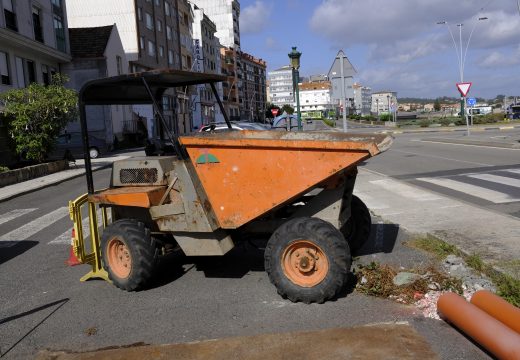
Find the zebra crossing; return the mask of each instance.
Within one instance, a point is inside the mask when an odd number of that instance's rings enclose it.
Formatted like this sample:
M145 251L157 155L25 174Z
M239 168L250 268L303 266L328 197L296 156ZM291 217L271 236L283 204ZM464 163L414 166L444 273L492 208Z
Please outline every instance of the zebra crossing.
M68 207L61 207L35 218L30 217L38 214L39 208L16 209L0 214L0 225L7 225L12 221L23 222L21 226L3 234L0 226L0 248L6 248L11 247L22 241L33 240L41 240L38 242L50 245L70 245L72 228L73 228L72 222L67 222L67 225L59 225L64 226L62 234L49 241L42 240L38 235L38 233L54 226L59 226L55 224L69 215L69 211ZM88 217L82 218L82 223L84 238L86 239L90 236L89 221ZM97 214L99 220L101 217L101 211L99 208Z

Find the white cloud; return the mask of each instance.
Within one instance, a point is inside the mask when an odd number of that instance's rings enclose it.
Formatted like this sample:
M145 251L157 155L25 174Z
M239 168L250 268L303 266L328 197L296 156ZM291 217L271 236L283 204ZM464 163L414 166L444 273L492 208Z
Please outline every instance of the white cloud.
M450 24L464 23L463 42L467 41L470 32L475 29L471 42L471 48L495 48L517 44L520 36L520 16L503 4L487 1L489 8L479 9L479 6L487 5L485 0L458 0L416 1L412 3L408 0L366 0L362 1L352 0L324 0L314 12L309 23L311 29L340 48L347 48L354 45L372 45L372 52L368 58L402 63L426 56L452 44L452 39L444 25L436 25L440 21L446 21ZM489 20L476 22L478 17L488 17ZM454 35L458 35L457 27L451 26Z
M488 68L503 67L519 65L520 63L520 44L517 49L513 52L499 51L493 51L488 55L480 59L478 63L480 66Z
M263 1L258 0L252 5L248 6L241 10L240 17L240 30L242 34L253 33L258 33L264 30L268 26L271 21L272 4L267 4Z

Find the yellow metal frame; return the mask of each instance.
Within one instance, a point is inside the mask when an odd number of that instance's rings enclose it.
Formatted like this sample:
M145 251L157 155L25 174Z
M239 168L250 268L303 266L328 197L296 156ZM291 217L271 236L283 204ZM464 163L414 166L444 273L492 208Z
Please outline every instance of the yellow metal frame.
M86 281L95 278L102 279L110 282L108 274L102 266L100 240L98 228L98 221L96 209L96 204L88 201L88 194L85 194L72 201L69 201L69 209L70 217L74 224L75 235L73 239L73 251L80 263L87 264L92 266L92 270L81 278L80 281ZM83 236L82 213L81 207L87 202L88 209L91 244L91 248L92 252L87 253ZM106 207L101 207L102 219L104 229L108 224L108 216Z

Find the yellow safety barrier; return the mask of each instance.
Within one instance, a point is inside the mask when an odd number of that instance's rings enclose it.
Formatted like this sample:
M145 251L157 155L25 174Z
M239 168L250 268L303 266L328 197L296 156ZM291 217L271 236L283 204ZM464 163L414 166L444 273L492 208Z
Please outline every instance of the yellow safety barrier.
M80 263L92 265L92 270L81 278L80 281L85 281L90 279L97 278L109 281L108 274L102 267L101 256L100 240L98 228L98 221L96 209L96 204L88 201L88 194L85 194L72 201L69 201L69 209L70 217L74 224L75 235L73 242L73 251ZM87 204L88 210L90 234L90 251L86 248L83 234L82 213L82 205ZM101 209L103 227L107 227L108 219L107 209L103 207Z

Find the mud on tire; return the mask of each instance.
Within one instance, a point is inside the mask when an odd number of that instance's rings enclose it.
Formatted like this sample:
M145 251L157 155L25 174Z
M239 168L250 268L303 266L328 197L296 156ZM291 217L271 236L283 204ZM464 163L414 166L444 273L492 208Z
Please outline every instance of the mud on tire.
M264 258L266 271L272 284L276 287L279 294L283 297L295 302L301 301L305 303L322 303L327 300L337 297L338 293L344 288L351 265L351 259L349 247L342 234L332 224L317 218L298 218L288 221L282 225L273 233L266 246Z
M122 219L118 220L106 227L101 238L101 248L103 264L103 268L108 272L109 279L119 288L128 291L132 291L139 290L146 287L152 278L158 262L159 250L154 240L151 236L150 231L142 222L130 219Z

